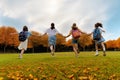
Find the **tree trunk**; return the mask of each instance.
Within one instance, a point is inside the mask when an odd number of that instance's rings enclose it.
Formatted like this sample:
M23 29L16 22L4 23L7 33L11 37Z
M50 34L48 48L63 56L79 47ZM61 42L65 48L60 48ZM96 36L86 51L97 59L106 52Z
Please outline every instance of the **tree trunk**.
M6 51L6 46L4 46L4 54Z
M33 46L32 51L34 54L34 48Z
M85 47L83 47L83 51L85 51Z

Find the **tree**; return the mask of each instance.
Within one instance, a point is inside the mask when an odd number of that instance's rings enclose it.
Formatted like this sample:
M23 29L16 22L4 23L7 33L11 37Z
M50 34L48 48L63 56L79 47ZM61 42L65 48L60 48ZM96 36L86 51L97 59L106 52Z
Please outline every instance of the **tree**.
M68 47L72 46L72 39L68 39L70 40L66 41L66 46Z
M56 37L57 39L56 44L59 45L65 45L65 41L66 43L64 36L59 34L57 34Z
M7 41L7 45L17 47L19 45L18 34L18 33L15 28L11 27L7 27L6 36L7 36L6 39L7 37L6 43ZM12 33L16 33L17 34L12 34Z
M5 39L5 33L6 27L2 26L4 27L0 27L0 44L3 45L4 45Z
M85 47L91 45L92 44L92 40L91 36L89 36L85 33L86 34L82 34L80 38L80 42L79 40L80 45L83 49L85 52Z
M116 46L119 50L120 48L120 39L119 37L116 41Z
M33 31L30 33L32 34L29 39L28 48L33 48L33 52L34 52L34 48L40 46L38 45L42 45L41 34L37 32Z
M56 43L56 51L65 51L65 46L66 40L62 34L57 34L56 37L57 38Z
M44 47L48 47L48 35L45 35L41 37L41 42Z
M106 45L107 49L113 49L117 48L116 41L117 40L110 40L106 42Z
M14 35L10 34L13 33L17 33L16 29L12 27L7 26L9 27L3 26L0 28L0 37L1 35L0 39L0 43L3 47L4 45L4 54L6 50L7 45L8 46L15 47L17 47L19 42L18 41L18 34Z

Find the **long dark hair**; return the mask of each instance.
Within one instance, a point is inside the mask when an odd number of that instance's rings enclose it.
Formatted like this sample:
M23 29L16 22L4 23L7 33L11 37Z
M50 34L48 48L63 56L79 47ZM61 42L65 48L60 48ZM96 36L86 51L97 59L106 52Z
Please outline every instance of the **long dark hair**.
M99 22L95 24L96 29L97 28L100 27L104 27L102 25L102 23L99 23Z
M78 28L76 25L76 23L73 23L72 28L72 30L77 30Z
M51 23L51 28L52 30L55 29L55 24L53 23Z
M28 27L27 26L23 26L23 31L28 31Z

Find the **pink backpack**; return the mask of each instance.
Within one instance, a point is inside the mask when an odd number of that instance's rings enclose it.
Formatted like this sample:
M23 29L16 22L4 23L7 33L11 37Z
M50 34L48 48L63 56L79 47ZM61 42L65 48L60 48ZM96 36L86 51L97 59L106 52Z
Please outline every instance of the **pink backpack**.
M76 30L72 30L72 34L73 38L77 39L81 36L81 32L77 29Z

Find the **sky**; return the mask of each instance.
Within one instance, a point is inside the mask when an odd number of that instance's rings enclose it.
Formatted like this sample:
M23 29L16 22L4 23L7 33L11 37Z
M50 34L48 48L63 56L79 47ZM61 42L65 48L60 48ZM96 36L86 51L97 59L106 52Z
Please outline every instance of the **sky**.
M120 24L120 5L119 0L0 0L0 26L10 26L16 28L16 29L19 33L22 29L24 25L28 26L29 30L31 31L35 31L43 34L46 30L46 29L50 28L50 25L52 22L55 23L55 26L58 31L64 35L67 35L69 32L73 23L76 23L77 25L83 32L90 33L93 31L95 23L100 22L103 24L103 29L107 32L103 33L103 35L106 40L111 40L118 39L120 36L120 32L119 28Z

